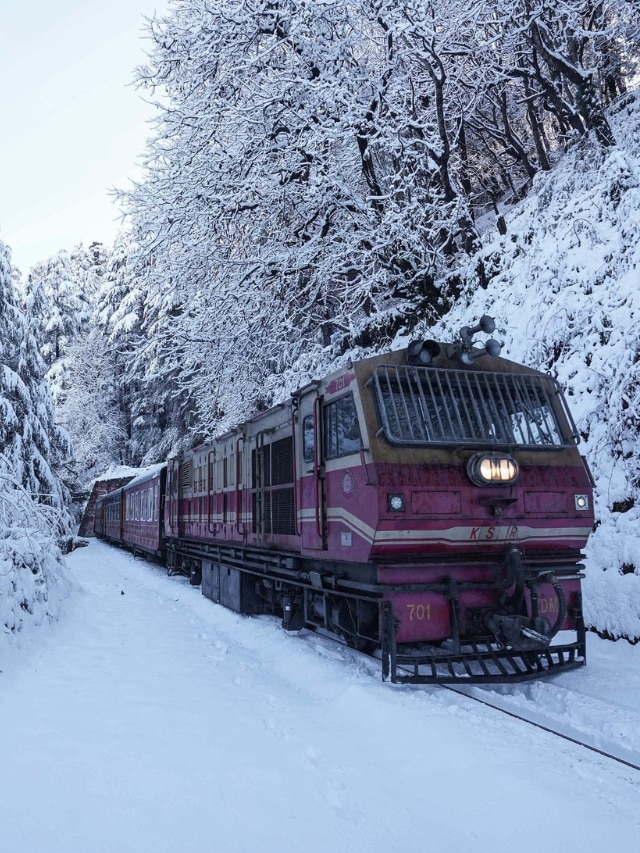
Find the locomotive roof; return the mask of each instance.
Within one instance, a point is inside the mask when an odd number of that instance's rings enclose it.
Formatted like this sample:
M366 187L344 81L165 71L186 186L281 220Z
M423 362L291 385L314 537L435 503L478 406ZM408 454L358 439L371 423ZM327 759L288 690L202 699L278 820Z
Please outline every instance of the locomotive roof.
M440 348L440 354L434 357L432 367L441 368L467 370L472 373L478 370L514 373L540 373L540 371L517 362L512 361L501 356L482 355L471 365L465 365L458 356L458 349L455 343L435 342ZM395 365L407 363L407 348L403 348L376 355L354 362L351 369L355 369L359 377L367 373L372 373L377 366L385 364Z
M350 371L354 371L360 383L364 385L373 374L375 368L381 365L398 365L407 363L407 347L389 351L351 362L320 379L314 379L291 394L290 400L298 399L308 392L330 384L332 380ZM520 373L541 374L538 370L499 356L481 355L473 365L465 365L457 355L458 344L449 342L436 342L440 348L440 354L433 359L432 368L438 368L466 370L472 373L479 370L507 373ZM224 433L214 436L192 449L194 451L204 450L213 443L238 435L242 432L244 424L251 424L263 418L267 418L287 405L289 401L279 403L265 410L254 414ZM143 482L138 477L132 483Z

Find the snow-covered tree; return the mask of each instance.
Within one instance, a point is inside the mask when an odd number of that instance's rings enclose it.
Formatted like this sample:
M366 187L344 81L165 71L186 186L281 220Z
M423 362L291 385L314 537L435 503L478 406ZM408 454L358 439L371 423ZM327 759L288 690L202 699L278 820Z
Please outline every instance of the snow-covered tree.
M0 241L0 623L12 632L30 613L37 621L56 612L58 594L64 585L59 542L70 534L70 517L66 509L64 489L55 469L62 464L62 456L68 449L64 434L54 424L51 395L44 378L44 367L27 314L23 313L11 270L9 249Z
M614 142L604 111L601 71L614 43L627 58L638 53L625 0L518 3L398 0L175 0L167 17L152 24L153 51L137 79L149 91L162 93L156 126L146 154L146 176L124 199L141 253L135 283L145 289L137 357L152 413L196 434L237 419L257 404L269 402L268 379L309 351L335 350L385 339L402 325L446 309L440 298L443 283L454 293L459 261L478 247L475 217L524 195L537 171L550 169L553 156L575 135L592 132L603 147Z
M147 154L147 177L125 199L143 251L148 251L147 296L144 321L146 370L179 400L185 424L198 430L240 416L239 395L247 407L257 403L267 376L282 369L308 347L339 346L398 322L398 313L427 296L435 299L434 278L459 247L455 242L462 221L470 221L462 201L424 149L404 166L402 136L411 122L404 115L398 120L386 101L399 68L394 37L402 22L392 2L299 2L260 0L207 4L202 0L174 3L174 14L154 27L155 52L139 78L150 88L162 87L168 99Z
M92 316L93 302L99 279L99 273L96 269L95 258L80 246L71 254L64 249L47 260L36 264L29 274L25 287L25 301L31 317L38 323L37 336L41 354L47 367L47 375L56 403L63 400L67 389L72 380L69 376L66 358L68 349L75 338L82 334Z

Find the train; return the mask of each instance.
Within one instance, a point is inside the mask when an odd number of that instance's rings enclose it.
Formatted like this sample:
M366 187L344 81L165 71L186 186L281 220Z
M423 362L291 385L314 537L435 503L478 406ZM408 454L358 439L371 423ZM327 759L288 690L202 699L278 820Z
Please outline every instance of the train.
M579 436L559 383L549 374L506 359L496 339L477 340L495 329L495 321L485 314L475 326L464 326L453 343L414 340L405 348L351 362L323 379L311 381L278 405L257 414L230 431L151 468L97 501L94 534L165 564L169 573L187 575L206 597L243 615L272 614L287 631L311 630L325 633L380 659L382 679L395 683L518 682L569 670L586 664L586 637L581 594L585 545L594 522L592 476L578 448Z

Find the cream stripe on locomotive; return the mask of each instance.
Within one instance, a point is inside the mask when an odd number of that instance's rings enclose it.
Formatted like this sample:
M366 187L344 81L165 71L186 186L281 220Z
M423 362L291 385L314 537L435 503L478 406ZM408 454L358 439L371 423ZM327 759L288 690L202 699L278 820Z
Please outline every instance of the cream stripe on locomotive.
M464 542L541 541L553 541L559 537L565 540L580 543L584 541L587 528L579 527L537 528L519 524L498 526L494 525L485 526L481 525L456 526L438 530L413 529L401 530L376 530L343 508L334 507L328 509L327 516L329 521L342 523L370 544L376 543L385 545L400 544L452 544ZM316 523L315 511L306 510L300 519L304 523Z
M535 541L542 542L555 540L559 537L567 541L579 545L585 541L587 528L579 527L538 528L520 524L456 526L437 530L414 529L396 530L377 530L343 508L335 507L327 509L327 521L342 523L369 544L391 545L414 544L454 544L464 542L504 542L511 541L524 542ZM222 514L208 515L192 515L188 517L191 522L203 524L224 524ZM299 523L317 524L316 513L313 508L297 512ZM252 519L251 514L241 513L240 523L250 524ZM236 524L236 513L229 513L226 524Z

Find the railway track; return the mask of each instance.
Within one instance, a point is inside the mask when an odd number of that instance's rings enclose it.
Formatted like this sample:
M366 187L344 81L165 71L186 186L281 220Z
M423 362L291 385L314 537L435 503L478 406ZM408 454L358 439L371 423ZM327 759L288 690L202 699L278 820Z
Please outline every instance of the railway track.
M503 700L511 694L506 693L502 694L484 688L471 685L442 685L443 688L501 712L510 717L520 720L558 737L632 769L640 771L640 750L628 747L621 743L616 743L603 737L601 732L594 730L590 732L584 728L579 728L571 721L551 718L539 709L533 709L510 707ZM637 718L640 725L640 714L633 714ZM544 682L539 683L544 688Z
M491 708L633 770L640 771L640 695L636 709L634 696L628 697L626 705L603 700L599 697L607 692L606 684L600 690L586 689L581 684L586 669L581 669L572 673L516 684L475 685L471 684L450 684L403 687L407 689L425 689L431 691L438 687ZM372 677L379 677L380 655L369 655L349 648L349 654L360 660L371 673ZM348 649L335 635L319 630L309 635Z
M587 691L564 686L574 680L575 672L556 677L564 684L559 684L553 677L517 684L478 685L474 684L443 684L438 687L484 705L539 729L633 770L640 771L640 695L637 708L631 702L626 705L614 704L593 696ZM363 658L378 663L379 657L362 654ZM340 643L333 635L321 633L326 639ZM372 675L380 675L377 671L372 670ZM356 656L361 653L351 650Z

